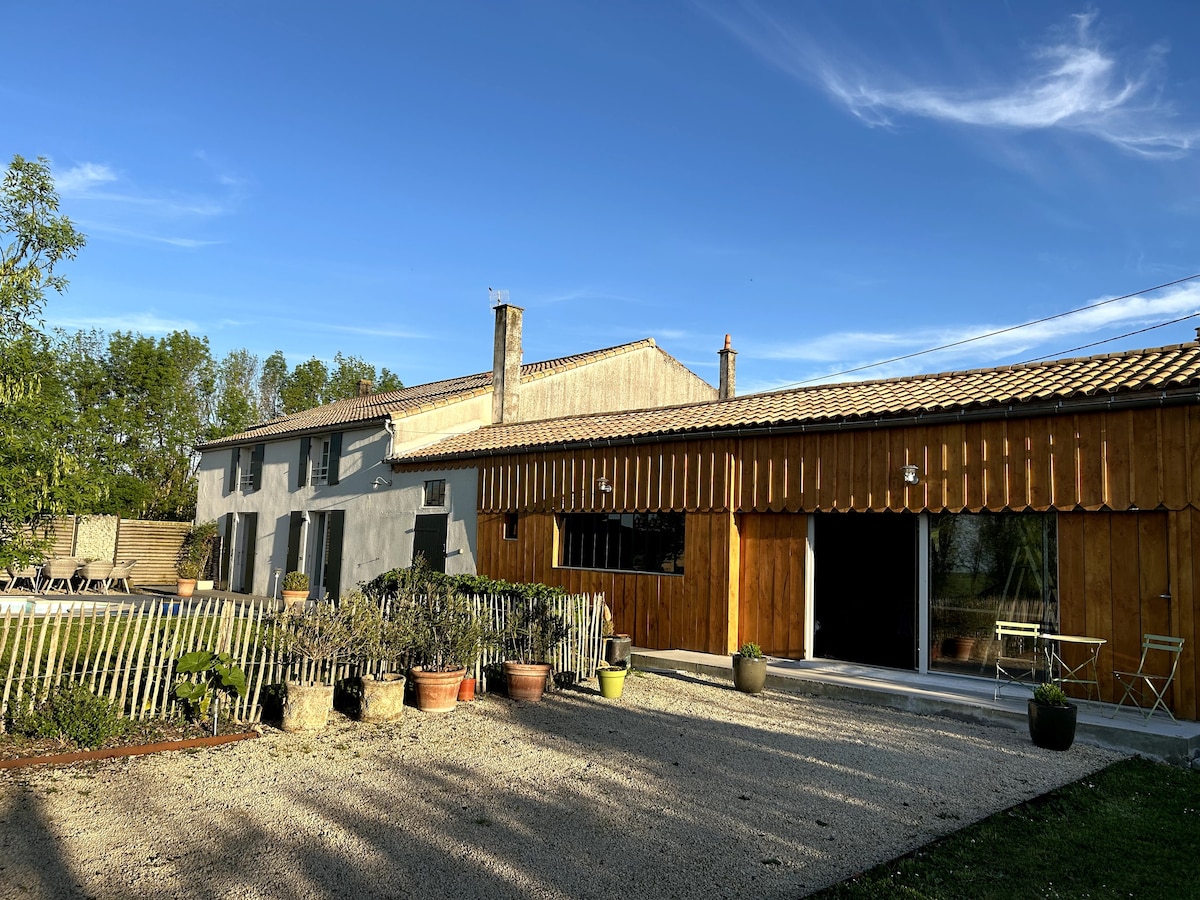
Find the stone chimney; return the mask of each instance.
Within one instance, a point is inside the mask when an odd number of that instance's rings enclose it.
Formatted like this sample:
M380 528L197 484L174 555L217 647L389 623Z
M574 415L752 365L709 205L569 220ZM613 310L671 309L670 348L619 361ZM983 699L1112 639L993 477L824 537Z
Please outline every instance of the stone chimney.
M519 403L520 373L522 361L522 308L505 303L496 306L493 377L493 406L492 423L506 423L519 421Z
M724 348L719 352L720 362L719 400L726 400L735 397L735 379L736 351L732 349L730 335L726 334Z
M369 396L372 392L373 383L369 380L364 378L357 381L357 397L364 397Z

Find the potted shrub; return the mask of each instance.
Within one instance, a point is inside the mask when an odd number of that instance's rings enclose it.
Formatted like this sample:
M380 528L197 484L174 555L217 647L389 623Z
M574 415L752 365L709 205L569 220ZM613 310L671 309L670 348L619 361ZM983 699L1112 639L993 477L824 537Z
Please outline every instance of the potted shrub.
M747 642L732 656L733 678L735 686L738 690L748 693L755 694L764 690L766 675L766 661L761 648L757 643Z
M466 667L477 659L485 633L483 625L469 601L443 580L432 577L417 577L410 591L405 591L399 599L399 614L406 617L411 636L413 666L410 671L418 708L427 712L446 712L454 709L460 685L466 673Z
M543 598L531 598L516 603L508 616L502 638L505 656L503 668L509 697L516 700L540 701L551 673L550 659L553 649L569 634L569 627L561 615L554 612L549 602Z
M177 593L183 597L189 597L200 584L206 585L203 589L212 589L213 585L210 580L198 581L207 574L214 543L218 534L218 526L216 520L193 525L185 535L177 560Z
M191 598L195 590L200 569L199 563L189 558L179 559L176 565L177 576L176 593L180 598Z
M291 732L325 728L333 702L333 665L346 657L362 653L372 640L370 604L361 594L349 594L338 604L325 600L281 614L276 623L275 634L280 649L291 658L297 677L287 679L283 713L282 730Z
M1028 720L1031 739L1036 746L1050 750L1065 751L1072 745L1076 731L1078 707L1070 703L1062 689L1053 683L1042 683L1035 688L1032 699L1028 701Z
M285 612L298 605L303 606L308 600L310 588L310 582L308 574L302 571L291 571L285 574L282 584L282 595Z
M383 670L377 675L365 673L361 676L360 721L376 724L398 721L403 716L405 691L407 680L403 673L412 650L413 635L410 621L406 615L384 615L382 600L363 598L355 601L363 605L355 627L364 637L364 653L371 658L383 661Z

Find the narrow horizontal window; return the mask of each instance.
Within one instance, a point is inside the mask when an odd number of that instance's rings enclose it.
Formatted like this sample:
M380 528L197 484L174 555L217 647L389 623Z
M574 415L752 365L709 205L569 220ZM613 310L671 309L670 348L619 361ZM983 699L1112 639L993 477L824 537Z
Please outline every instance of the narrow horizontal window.
M600 513L596 514L567 514L560 518L561 565L565 567L670 574L681 575L684 571L684 513Z

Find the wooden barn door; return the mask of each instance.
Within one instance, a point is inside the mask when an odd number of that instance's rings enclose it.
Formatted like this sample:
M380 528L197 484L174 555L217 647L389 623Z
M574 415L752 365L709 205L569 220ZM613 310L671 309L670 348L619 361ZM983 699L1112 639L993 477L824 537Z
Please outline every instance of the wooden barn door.
M1100 653L1098 669L1102 698L1112 701L1112 670L1134 671L1138 666L1143 633L1172 634L1172 614L1168 567L1168 524L1166 512L1084 513L1059 514L1060 627L1063 633L1101 637L1107 641Z
M807 516L800 514L751 513L739 516L740 558L738 616L739 644L750 641L760 644L764 652L773 656L798 659L804 657L805 563L807 548Z

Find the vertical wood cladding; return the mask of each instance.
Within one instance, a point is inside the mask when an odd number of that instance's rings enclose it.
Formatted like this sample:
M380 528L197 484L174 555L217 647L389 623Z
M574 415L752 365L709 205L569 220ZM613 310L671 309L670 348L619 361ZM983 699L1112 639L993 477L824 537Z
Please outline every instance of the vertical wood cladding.
M730 573L737 571L736 560L731 562L731 518L726 514L693 514L686 517L684 576L562 568L556 565L556 526L554 514L520 514L517 540L503 539L503 514L481 513L478 521L477 568L482 575L514 581L531 581L560 586L572 592L603 592L614 616L614 630L631 634L636 645L656 649L680 648L722 654L730 651Z
M1197 545L1194 510L1180 512L1066 513L1058 516L1060 605L1060 627L1063 633L1100 637L1108 641L1101 650L1098 671L1102 699L1115 703L1113 670L1135 671L1140 660L1142 636L1147 632L1185 637L1184 651L1170 701L1175 715L1194 720L1198 715L1196 690L1198 677L1195 643L1197 636L1195 588L1200 549ZM1081 659L1079 648L1065 648L1068 660L1077 664Z
M739 518L740 556L741 561L738 597L738 645L748 641L758 643L768 655L798 659L804 656L805 557L807 538L807 516L794 514L744 514Z
M1200 502L1200 407L1150 409L912 427L651 443L497 456L463 464L481 466L481 511L672 511L797 512L846 510L971 511L1183 508ZM900 467L909 463L919 466L920 484L904 485ZM602 476L613 486L610 493L597 490Z

